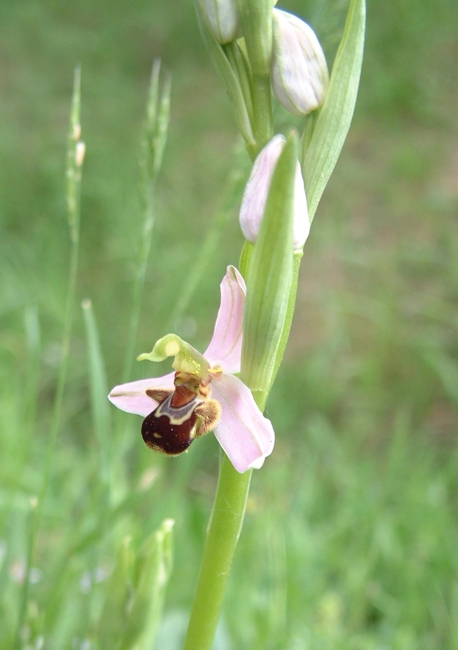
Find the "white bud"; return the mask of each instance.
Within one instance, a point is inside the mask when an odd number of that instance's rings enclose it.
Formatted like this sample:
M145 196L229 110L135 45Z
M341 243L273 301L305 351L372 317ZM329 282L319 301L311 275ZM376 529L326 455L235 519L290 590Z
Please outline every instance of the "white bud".
M278 9L273 9L273 51L272 80L273 92L280 103L290 112L297 115L308 114L323 104L329 80L329 76L325 56L318 40L312 28L298 17Z
M212 31L215 37L220 44L229 43L236 39L239 34L239 15L236 0L200 0L201 7L207 18Z
M240 212L240 223L243 234L248 241L254 244L257 238L264 211L273 172L286 140L282 135L275 135L259 154L254 163L243 197ZM294 251L301 250L309 234L310 226L304 184L299 162L297 160L294 185L293 245Z
M75 163L77 167L81 167L83 163L85 154L86 147L84 142L80 140L80 141L77 142L75 150Z

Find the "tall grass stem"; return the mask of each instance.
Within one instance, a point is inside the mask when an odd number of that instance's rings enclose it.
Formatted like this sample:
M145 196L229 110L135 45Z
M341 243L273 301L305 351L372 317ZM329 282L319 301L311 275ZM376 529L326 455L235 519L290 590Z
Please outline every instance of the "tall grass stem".
M81 79L80 68L75 68L67 152L67 165L66 169L67 183L67 208L71 247L69 272L61 351L60 365L55 396L50 431L44 464L42 483L36 506L32 509L27 558L23 587L23 596L19 614L16 641L16 648L21 648L21 633L28 605L28 587L30 580L30 573L35 551L36 540L40 529L46 496L49 483L57 437L60 423L67 372L70 347L70 339L73 319L78 267L79 244L80 208L80 196L82 169L82 165L84 157L84 143L80 140L81 131L80 118L81 96Z
M106 493L107 506L110 502L111 485L112 477L111 428L109 405L106 396L108 392L105 370L99 340L97 326L90 299L85 299L82 303L82 307L85 324L88 350L88 365L90 385L93 428L95 436L99 443L101 474L104 494Z
M248 171L246 167L247 158L241 138L235 145L233 151L233 161L223 193L220 207L207 233L196 260L183 282L182 287L175 302L169 321L169 329L174 330L178 325L192 299L201 279L204 275L213 258L214 254L218 249L225 226L233 216L240 201Z
M131 314L127 339L126 352L123 374L123 382L127 382L131 375L141 311L144 286L152 240L155 212L155 186L161 168L163 153L166 142L170 111L171 75L165 75L162 85L162 93L160 89L160 61L156 60L153 65L147 105L147 114L143 140L141 166L142 178L141 195L144 218L138 260L135 273Z

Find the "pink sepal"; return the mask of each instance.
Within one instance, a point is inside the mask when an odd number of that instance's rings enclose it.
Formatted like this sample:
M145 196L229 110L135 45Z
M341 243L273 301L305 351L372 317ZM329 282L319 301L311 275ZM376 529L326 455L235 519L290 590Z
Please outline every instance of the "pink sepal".
M240 372L243 326L243 321L246 293L245 281L239 271L234 266L229 266L220 286L221 294L221 300L212 339L204 355L211 366L220 365L224 372L233 374Z
M260 469L265 459L273 450L275 436L271 421L265 418L257 406L249 389L240 379L231 375L223 375L220 380L212 384L212 396L220 403L222 411L221 419L215 429L215 436L237 471L242 473L252 468Z

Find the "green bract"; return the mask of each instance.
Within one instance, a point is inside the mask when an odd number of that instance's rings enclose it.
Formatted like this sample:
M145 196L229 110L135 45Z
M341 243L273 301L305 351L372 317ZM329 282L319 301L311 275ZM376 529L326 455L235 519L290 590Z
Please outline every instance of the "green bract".
M309 144L301 156L302 169L306 188L310 221L313 218L320 199L338 159L350 126L356 101L362 63L365 28L365 0L352 0L349 10L343 37L338 50L331 74L329 87L325 101L318 118Z
M242 379L255 393L261 408L264 404L266 392L271 383L278 349L281 341L291 288L293 268L293 218L294 184L297 154L297 136L293 134L288 137L273 173L264 214L256 243L251 256L247 280L247 299L245 312L244 335L242 353Z

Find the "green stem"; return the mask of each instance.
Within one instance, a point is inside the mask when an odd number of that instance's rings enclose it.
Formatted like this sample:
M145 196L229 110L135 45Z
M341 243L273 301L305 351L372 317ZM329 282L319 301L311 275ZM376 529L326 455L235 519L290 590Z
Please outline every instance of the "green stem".
M241 474L236 471L226 455L222 453L222 458L218 485L213 510L208 530L200 572L189 623L184 650L211 650L220 613L227 580L229 575L235 550L242 526L252 471Z
M270 79L269 75L258 74L254 74L252 80L253 121L253 131L255 139L255 147L248 148L248 152L253 161L262 149L273 136L274 133L273 128L272 105Z
M80 210L81 171L82 160L79 164L76 159L76 152L79 139L80 126L79 122L80 112L80 71L77 67L75 74L70 126L69 142L67 156L67 196L68 218L71 244L70 263L64 324L61 349L61 360L53 410L51 428L48 441L42 485L38 501L35 529L35 534L39 530L53 462L53 457L60 423L68 366L70 347L70 340L74 310L78 269L79 246Z
M23 646L23 642L21 637L21 633L23 629L28 607L30 579L30 572L32 565L35 545L36 533L36 500L32 498L30 505L30 509L28 521L28 538L27 543L26 566L25 578L22 587L19 603L19 611L15 642L14 646L15 650L22 650Z
M203 242L199 253L188 274L184 279L174 305L169 321L169 330L174 331L190 303L197 288L208 267L214 260L214 254L220 244L226 225L233 216L240 202L240 197L243 191L245 179L246 156L241 137L237 141L233 151L233 161L226 185L223 191L221 204Z
M147 194L145 213L141 242L134 282L131 315L127 340L122 381L127 382L131 375L138 330L139 326L145 280L152 240L154 221L154 182L152 182Z
M274 172L264 217L256 245L246 244L242 252L240 263L242 275L247 278L247 301L244 318L244 344L252 332L265 331L264 341L265 349L252 347L254 351L242 352L240 379L251 389L258 408L263 413L273 379L272 372L278 368L285 346L291 323L295 300L295 286L293 280L297 278L301 254L296 256L297 264L291 259L293 214L292 205L294 172L297 158L297 143L294 135L288 139ZM221 467L214 507L209 526L197 588L190 619L184 650L211 650L224 595L225 588L243 521L252 471L241 474L234 469L228 458L224 455ZM270 320L273 312L280 321L281 327L272 328ZM249 303L250 294L259 300ZM257 361L259 367L254 367L253 358ZM269 353L274 358L268 359Z
M28 542L27 561L23 587L23 591L18 619L16 642L15 648L22 648L22 643L20 635L24 624L28 606L30 572L34 558L37 538L40 530L44 507L53 465L54 455L61 417L64 393L67 375L70 346L70 339L73 319L78 267L79 247L80 201L82 161L77 159L77 147L80 142L80 69L75 70L67 155L67 207L71 246L69 274L63 332L61 348L61 359L52 416L51 427L46 452L42 483L37 502L32 505L30 530Z
M70 339L73 320L75 298L78 267L79 245L79 235L72 236L72 241L70 267L67 294L67 302L65 315L64 328L61 350L61 363L54 403L51 428L49 437L43 474L43 480L39 496L36 523L36 531L40 528L44 502L47 492L53 461L54 453L61 417L64 393L68 369L68 363L70 348Z
M160 62L156 60L153 66L147 108L147 117L143 145L142 176L142 194L144 217L140 248L134 282L133 293L133 303L131 313L122 381L127 382L131 374L142 306L143 293L151 246L155 215L155 186L161 167L164 148L166 143L170 109L171 80L169 76L165 77L161 94L159 89L160 81Z

